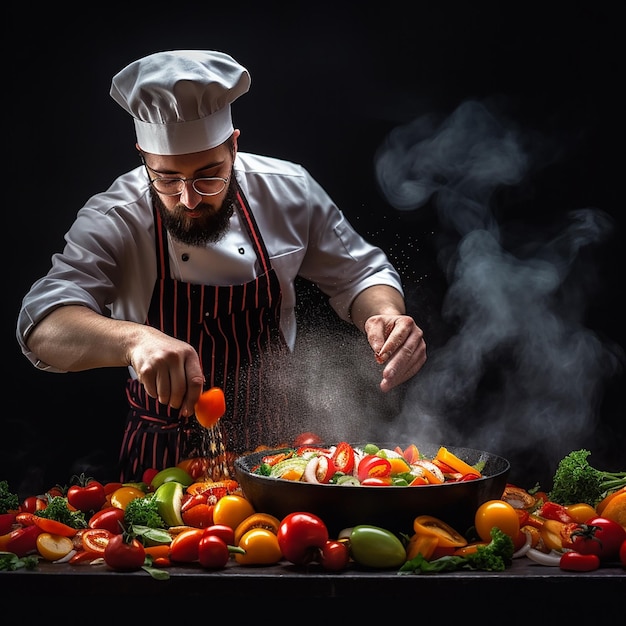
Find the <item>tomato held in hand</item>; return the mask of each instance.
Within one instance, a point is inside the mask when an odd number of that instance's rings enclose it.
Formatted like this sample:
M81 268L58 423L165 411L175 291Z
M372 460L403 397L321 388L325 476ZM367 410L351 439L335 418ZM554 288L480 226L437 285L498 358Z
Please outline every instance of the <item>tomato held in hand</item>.
M277 534L279 548L285 559L295 564L307 564L320 558L320 551L329 539L328 530L324 522L316 515L304 512L292 512L282 519Z
M129 537L125 534L119 534L111 537L106 546L103 554L105 562L112 568L117 571L132 571L140 569L144 564L146 555L144 546L138 539Z
M197 419L200 424L207 428L214 426L224 414L226 409L226 405L224 393L222 389L218 387L212 387L202 393L195 406L195 414Z

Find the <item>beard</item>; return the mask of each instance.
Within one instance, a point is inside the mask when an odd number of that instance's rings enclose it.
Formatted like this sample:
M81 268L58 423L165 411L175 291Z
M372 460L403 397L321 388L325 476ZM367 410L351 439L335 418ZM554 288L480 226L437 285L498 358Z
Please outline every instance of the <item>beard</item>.
M189 210L180 202L171 209L166 208L156 191L150 186L150 191L153 201L159 212L164 226L175 239L184 244L201 247L207 244L216 243L222 239L230 228L230 220L237 205L237 195L234 174L232 170L229 182L223 202L218 206L203 201L192 210L202 214L198 217L188 217Z

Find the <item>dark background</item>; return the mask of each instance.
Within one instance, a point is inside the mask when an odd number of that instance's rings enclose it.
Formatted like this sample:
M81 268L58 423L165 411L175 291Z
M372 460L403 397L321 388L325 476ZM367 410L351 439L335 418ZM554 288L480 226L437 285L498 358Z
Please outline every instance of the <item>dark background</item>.
M452 2L381 3L367 9L363 3L265 3L219 5L175 3L168 8L95 5L86 14L65 15L51 8L29 12L13 7L6 26L19 30L18 44L5 47L5 167L9 168L4 210L7 293L3 344L5 357L5 404L0 448L0 475L22 492L44 489L57 482L65 482L76 469L110 466L117 454L126 409L123 387L124 369L61 375L37 372L20 353L15 340L15 320L22 298L32 282L45 273L76 213L89 196L106 188L116 176L137 165L132 122L108 95L111 77L131 60L162 49L211 48L227 51L251 71L252 88L234 107L235 125L242 130L239 148L301 162L318 179L361 232L389 252L405 278L411 313L425 331L431 354L444 344L452 331L439 312L448 285L435 257L439 225L432 205L410 213L395 211L378 191L374 176L374 156L390 130L426 113L447 115L464 101L497 98L509 119L561 145L558 158L533 169L525 182L498 196L500 214L540 224L545 217L594 206L615 219L615 233L593 256L598 268L597 289L590 295L584 323L605 341L625 346L622 266L624 262L623 173L623 33L618 32L619 17L607 3L570 3L565 10L544 6ZM607 384L597 405L598 418L588 433L574 442L593 451L593 463L607 469L626 469L623 376L621 372ZM550 476L554 466L531 469L530 478ZM315 292L302 284L303 297L317 302ZM316 305L303 313L325 317Z

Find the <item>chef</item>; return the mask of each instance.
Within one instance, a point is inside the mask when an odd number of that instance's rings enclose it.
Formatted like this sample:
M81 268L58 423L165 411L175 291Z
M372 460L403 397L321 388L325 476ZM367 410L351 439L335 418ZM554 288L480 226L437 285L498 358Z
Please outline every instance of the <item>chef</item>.
M117 178L107 190L93 195L79 211L65 238L64 248L53 256L49 272L34 283L23 300L17 323L17 339L25 356L39 369L57 373L127 365L130 374L126 385L129 409L120 452L120 480L140 480L145 469L168 467L188 458L209 458L208 474L215 478L232 475L232 458L271 440L280 429L289 402L268 381L268 374L285 368L296 341L295 280L299 275L318 286L338 316L360 328L372 349L372 368L381 365L380 391L384 393L413 377L426 361L426 347L422 331L406 312L400 277L384 253L358 235L329 196L300 164L238 151L240 131L233 126L231 104L250 89L250 73L228 54L207 50L179 50L154 53L131 63L113 77L110 94L134 121L138 166ZM225 390L227 412L213 428L203 428L194 416L194 408L203 390L214 386Z

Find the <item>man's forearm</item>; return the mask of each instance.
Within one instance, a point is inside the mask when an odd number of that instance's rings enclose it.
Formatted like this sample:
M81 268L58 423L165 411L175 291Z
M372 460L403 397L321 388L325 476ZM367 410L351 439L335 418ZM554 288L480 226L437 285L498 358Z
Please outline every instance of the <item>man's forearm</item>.
M366 289L357 296L353 302L350 313L352 320L356 327L363 331L366 320L373 315L383 314L396 315L403 315L406 311L405 303L401 293L394 288L386 285L376 285Z
M123 366L128 365L127 348L129 337L139 329L139 325L129 322L109 319L83 306L63 306L56 309L37 324L30 334L27 341L29 349L43 362L58 369L68 371L80 371L94 368Z

